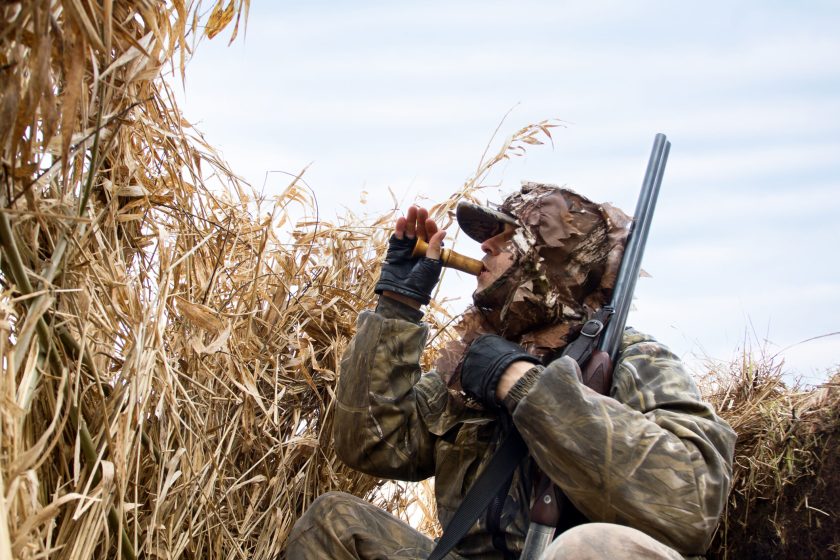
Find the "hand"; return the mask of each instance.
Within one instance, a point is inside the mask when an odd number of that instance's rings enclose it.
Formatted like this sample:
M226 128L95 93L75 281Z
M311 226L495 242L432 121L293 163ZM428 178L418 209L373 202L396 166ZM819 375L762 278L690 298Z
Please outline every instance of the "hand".
M389 241L389 248L374 291L378 294L383 294L418 308L423 304L428 304L431 298L431 293L439 278L442 266L440 259L441 245L446 232L438 229L436 222L429 218L427 209L411 206L404 217L398 218L394 232ZM418 237L428 241L429 247L425 257L412 257L412 253Z
M497 390L500 380L510 366L515 366L517 372L522 369L521 361L535 365L540 363L539 359L529 354L520 346L497 335L486 334L479 337L471 344L465 356L461 369L461 384L465 392L491 409L498 409Z

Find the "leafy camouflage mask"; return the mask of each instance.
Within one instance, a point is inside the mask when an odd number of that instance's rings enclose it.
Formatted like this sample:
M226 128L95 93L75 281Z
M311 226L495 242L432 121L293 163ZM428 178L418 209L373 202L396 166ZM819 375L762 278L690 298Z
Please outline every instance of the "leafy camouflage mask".
M513 265L491 285L473 294L474 304L491 316L503 336L516 337L537 329L561 323L581 323L596 309L608 303L621 258L630 220L623 212L607 204L597 204L571 190L538 183L525 183L519 191L506 199L499 208L504 213L515 216L520 226L515 231L511 245L514 256Z
M449 341L439 352L436 368L448 383L451 394L461 399L459 364L469 344L482 333L495 333L521 345L531 354L547 360L576 336L584 322L598 309L610 301L629 229L630 218L620 210L608 204L597 204L571 190L539 183L524 183L520 190L506 199L498 209L515 218L518 225L512 240L513 264L493 284L473 294L474 305L465 311L454 329L460 338ZM482 219L477 211L471 217Z

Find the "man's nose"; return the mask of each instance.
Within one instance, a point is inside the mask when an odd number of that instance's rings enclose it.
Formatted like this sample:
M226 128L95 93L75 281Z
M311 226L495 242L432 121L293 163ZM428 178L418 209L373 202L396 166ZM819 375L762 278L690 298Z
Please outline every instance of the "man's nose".
M485 240L480 246L481 250L487 255L493 255L496 253L496 249L493 243L489 240Z

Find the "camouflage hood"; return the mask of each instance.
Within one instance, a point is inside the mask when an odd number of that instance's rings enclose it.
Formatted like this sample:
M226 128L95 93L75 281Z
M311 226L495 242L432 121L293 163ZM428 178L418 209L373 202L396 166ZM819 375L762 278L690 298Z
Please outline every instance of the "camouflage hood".
M565 346L577 333L582 325L596 310L609 302L629 230L630 218L620 210L608 204L598 204L571 190L547 184L524 183L519 192L512 194L500 205L499 210L515 218L519 225L512 239L513 265L490 286L473 294L474 306L466 311L457 329L462 339L443 351L437 368L442 372L452 372L466 345L480 333L493 332L522 345L536 355L545 356Z

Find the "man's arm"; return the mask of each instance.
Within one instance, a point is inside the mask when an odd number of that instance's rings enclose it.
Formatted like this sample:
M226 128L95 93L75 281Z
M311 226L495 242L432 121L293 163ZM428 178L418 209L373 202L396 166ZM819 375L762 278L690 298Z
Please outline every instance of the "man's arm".
M677 357L660 344L636 332L625 337L625 348L617 365L611 397L602 396L584 386L567 357L551 364L541 372L533 368L511 389L507 403L515 398L513 419L538 464L591 521L619 523L637 528L685 554L702 554L708 546L729 491L735 434L700 398L699 392Z
M427 209L411 206L404 217L398 217L375 291L380 297L376 312L361 313L357 323L357 332L342 359L336 400L337 406L334 433L337 455L351 467L375 476L419 481L434 473L434 436L428 431L422 418L424 412L446 400L428 397L438 393L436 384L427 384L426 390L418 390L421 373L419 362L426 342L428 327L419 323L422 318L421 305L430 301L432 291L439 278L441 244L445 234L429 216ZM418 237L429 241L425 258L415 258L411 252Z
M375 312L362 312L357 323L357 332L342 359L336 398L336 413L333 433L338 456L351 467L374 476L407 480L421 480L434 474L434 436L428 432L422 418L425 396L415 388L421 376L419 361L427 338L428 327L399 304L384 298Z

